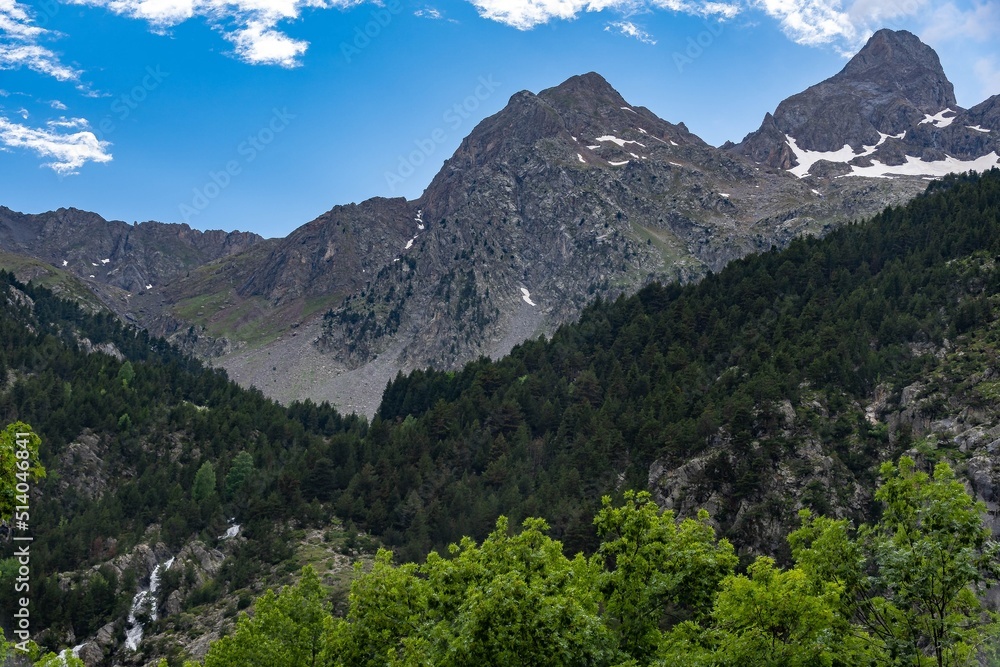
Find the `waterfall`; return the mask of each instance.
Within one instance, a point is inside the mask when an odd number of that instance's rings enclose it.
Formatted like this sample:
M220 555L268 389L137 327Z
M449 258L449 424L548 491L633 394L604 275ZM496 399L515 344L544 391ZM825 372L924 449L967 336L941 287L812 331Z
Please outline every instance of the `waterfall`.
M150 621L157 620L156 594L159 587L161 572L170 568L175 560L173 556L169 560L156 566L150 576L149 590L141 590L135 595L127 621L128 629L126 635L126 647L133 651L137 650L143 635L144 629L143 624L137 619L137 614L147 611Z
M59 655L60 663L63 665L67 665L69 656L79 658L79 652L86 642L85 642L76 646L71 649L68 648L63 650Z

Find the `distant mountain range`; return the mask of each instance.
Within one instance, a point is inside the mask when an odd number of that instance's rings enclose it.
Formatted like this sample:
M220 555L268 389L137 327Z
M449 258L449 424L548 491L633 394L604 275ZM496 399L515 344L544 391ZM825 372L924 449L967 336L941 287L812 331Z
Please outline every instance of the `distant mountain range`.
M818 234L910 199L926 187L926 180L950 171L983 170L999 163L1000 111L997 95L968 110L960 108L935 52L908 32L879 31L839 74L786 100L741 142L713 148L688 130L627 101L597 73L581 75L540 93L518 92L503 110L478 124L416 201L377 198L333 209L281 239L264 240L250 233L197 232L185 226L148 223L133 226L72 209L31 216L0 209L0 249L47 263L30 265L30 274L58 284L84 284L112 311L226 368L234 378L281 400L309 397L332 402L345 412L373 413L387 381L399 372L427 366L450 370L479 355L502 356L518 343L576 318L587 302L633 292L651 281L693 280L749 253L783 246L799 234Z

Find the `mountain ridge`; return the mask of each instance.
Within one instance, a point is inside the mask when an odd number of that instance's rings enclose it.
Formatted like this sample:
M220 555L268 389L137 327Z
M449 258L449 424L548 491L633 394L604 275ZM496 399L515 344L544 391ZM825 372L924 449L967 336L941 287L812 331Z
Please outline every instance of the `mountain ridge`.
M942 175L942 170L955 171L992 166L1000 147L997 128L971 126L977 117L995 121L995 112L971 114L957 104L952 83L947 78L936 53L910 32L883 29L875 33L861 50L837 74L781 102L773 113L767 113L759 129L748 134L739 144L727 145L727 149L775 169L783 169L801 177L808 175ZM988 164L974 164L992 152L994 159ZM813 173L813 165L822 162L823 166Z
M372 415L385 382L399 372L428 366L453 369L480 355L499 357L520 341L550 332L576 317L588 301L631 293L652 281L693 280L751 252L783 246L799 234L818 234L907 200L924 189L925 170L986 169L1000 147L1000 107L996 96L966 111L954 105L954 93L934 51L907 32L879 31L838 74L787 100L740 144L714 148L688 130L624 99L598 72L588 72L536 93L520 90L500 111L477 124L416 200L377 198L333 208L279 240L235 237L205 255L160 271L170 278L147 283L143 272L107 287L78 271L114 311L225 367L234 377L284 401L309 397ZM905 174L891 178L840 178L849 174L880 176L889 167ZM844 96L838 106L825 103L840 90ZM950 105L955 115L941 114L940 104Z

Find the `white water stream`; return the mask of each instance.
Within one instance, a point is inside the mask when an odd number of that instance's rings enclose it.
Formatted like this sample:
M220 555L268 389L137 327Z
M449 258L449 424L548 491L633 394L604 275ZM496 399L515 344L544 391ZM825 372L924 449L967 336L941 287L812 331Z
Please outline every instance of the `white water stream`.
M156 595L160 582L160 574L171 567L175 559L172 557L164 563L158 564L150 575L150 582L148 590L139 591L134 598L127 621L128 627L126 635L126 647L133 651L137 650L139 644L143 636L144 629L143 625L136 616L146 610L150 621L157 621Z

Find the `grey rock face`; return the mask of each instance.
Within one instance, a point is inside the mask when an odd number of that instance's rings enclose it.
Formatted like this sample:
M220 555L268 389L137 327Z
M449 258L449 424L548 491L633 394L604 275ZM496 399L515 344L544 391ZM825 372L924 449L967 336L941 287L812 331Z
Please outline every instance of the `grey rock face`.
M539 93L518 92L501 112L481 122L459 147L417 201L408 203L408 216L394 209L392 220L372 219L367 228L397 230L400 218L410 220L410 232L396 238L396 254L327 317L317 347L351 367L367 364L403 340L399 366L453 368L479 355L499 356L526 337L548 332L574 317L594 297L613 298L653 280L690 280L752 251L782 245L825 213L809 204L790 216L787 203L817 196L785 175L762 172L739 157L707 145L684 126L662 120L644 108L630 105L600 76L591 72ZM832 192L833 209L845 204L848 188Z
M783 101L773 114L766 114L760 128L730 149L758 163L781 169L790 169L799 163L786 137L793 137L800 150L828 152L837 151L848 145L858 154L868 147L878 147L853 165L868 166L874 160L890 165L903 165L906 156L929 161L943 160L948 156L964 160L979 158L999 148L1000 124L995 98L967 111L957 105L952 84L946 77L936 53L911 33L904 31L879 30L837 75ZM829 169L816 164L809 173L829 176Z
M0 206L0 249L32 256L67 270L88 281L98 294L104 286L133 293L145 290L147 285L157 286L209 261L242 252L262 240L260 236L247 232L202 231L191 229L188 225L152 222L130 225L121 221L108 221L97 214L70 208L34 215L18 213Z
M238 380L283 401L309 398L372 415L388 377L420 367L454 368L481 355L500 356L525 339L554 331L597 297L614 298L652 281L693 280L749 253L783 246L799 234L822 234L841 223L862 218L909 199L927 187L919 177L888 179L838 178L853 167L826 159L815 164L813 178L802 180L782 171L795 165L796 155L784 137L793 125L804 147L843 146L843 137L827 142L826 133L847 132L851 141L876 143L886 129L939 112L954 97L933 52L907 33L882 33L839 75L804 94L803 104L787 102L766 118L757 141L767 164L753 164L760 151L747 144L718 150L687 130L627 101L596 72L577 76L539 93L518 91L503 110L476 125L417 200L377 198L333 209L282 239L195 231L176 225L109 223L95 215L69 209L31 217L0 209L0 247L30 254L77 273L115 312L203 357L214 358ZM903 140L892 139L867 158L901 165L913 153ZM967 151L980 150L993 134L965 128ZM944 135L934 135L920 147L923 155L945 155ZM968 122L994 123L996 109L983 103Z

